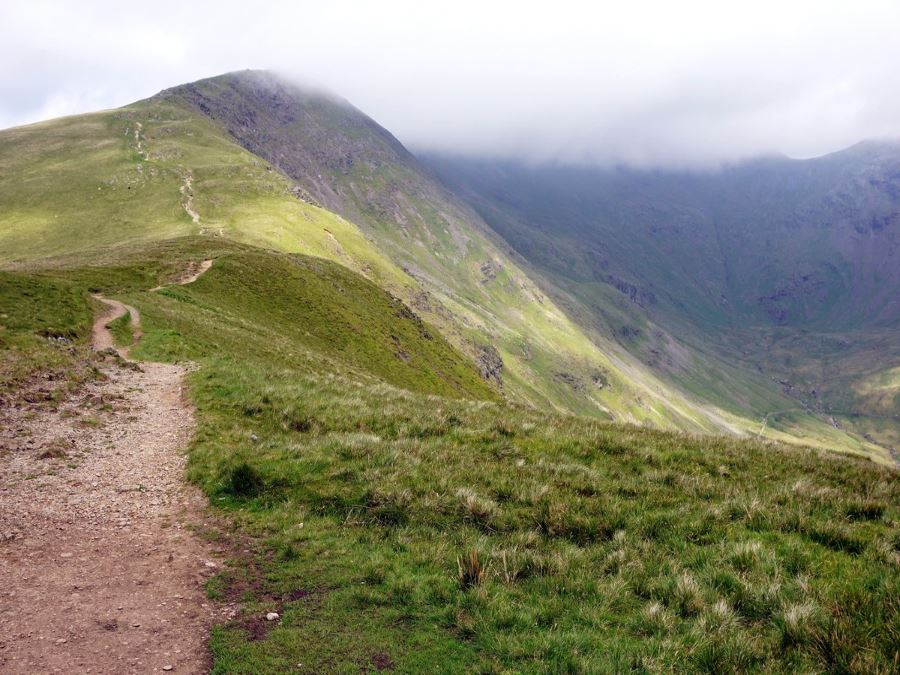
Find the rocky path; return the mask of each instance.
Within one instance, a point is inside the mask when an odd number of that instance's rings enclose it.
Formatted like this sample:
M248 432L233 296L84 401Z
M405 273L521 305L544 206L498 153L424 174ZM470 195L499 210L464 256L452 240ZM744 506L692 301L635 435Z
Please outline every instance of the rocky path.
M133 342L136 343L142 337L140 326L140 313L134 308L115 300L111 300L95 294L93 297L106 305L107 309L94 323L92 330L92 346L95 351L102 352L113 348L123 358L127 358L129 347L116 347L111 333L107 325L128 313L130 314L133 333Z
M184 482L185 447L194 429L193 413L181 392L185 366L127 362L110 350L103 353L100 367L103 377L54 410L45 408L0 410L0 671L14 673L76 672L94 673L205 672L209 667L206 643L209 625L227 611L206 601L203 583L215 571L217 554L198 532L204 529L205 498ZM105 324L130 309L116 301L104 300L111 309L94 326L95 347L102 351L113 344Z
M184 198L182 205L185 211L191 218L194 224L200 224L200 214L194 209L193 196L193 177L192 173L189 169L185 174L184 178L184 182L180 190L181 193Z

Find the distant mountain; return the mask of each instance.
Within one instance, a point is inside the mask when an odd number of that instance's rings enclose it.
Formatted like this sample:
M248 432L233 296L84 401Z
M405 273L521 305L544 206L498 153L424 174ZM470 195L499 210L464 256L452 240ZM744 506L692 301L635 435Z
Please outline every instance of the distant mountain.
M572 313L586 327L613 338L659 372L701 397L735 410L746 406L758 386L780 391L797 403L791 407L819 412L838 426L853 427L888 446L900 447L900 379L896 375L900 360L900 144L867 142L825 157L802 161L771 157L708 172L639 171L546 165L533 167L513 162L430 156L425 161L456 192L467 199L493 229L536 268L549 285L574 298L580 310ZM687 353L704 362L711 374L699 382ZM772 406L767 422L777 422L780 413Z

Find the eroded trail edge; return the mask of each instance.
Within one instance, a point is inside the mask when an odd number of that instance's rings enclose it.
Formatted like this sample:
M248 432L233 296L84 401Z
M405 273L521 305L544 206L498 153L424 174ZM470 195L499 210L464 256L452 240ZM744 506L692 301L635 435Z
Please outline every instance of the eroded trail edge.
M0 584L0 672L206 672L210 667L206 643L209 627L229 610L212 605L205 597L203 582L216 571L218 553L195 532L204 527L206 500L197 489L184 483L185 449L195 428L194 413L183 397L182 384L187 366L130 362L112 352L112 338L105 324L130 310L135 332L139 336L139 313L117 301L100 298L110 309L95 323L93 335L101 377L55 409L44 406L0 410Z

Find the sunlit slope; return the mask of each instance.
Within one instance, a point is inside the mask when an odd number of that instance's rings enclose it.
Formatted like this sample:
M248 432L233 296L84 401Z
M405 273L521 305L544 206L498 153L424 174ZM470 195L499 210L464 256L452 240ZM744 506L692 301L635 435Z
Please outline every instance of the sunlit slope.
M159 102L137 104L121 109L71 117L0 132L0 262L8 263L117 245L160 240L192 234L205 234L333 259L364 272L377 281L403 282L405 275L368 243L355 226L325 209L303 202L291 193L292 183L259 158L241 149L206 121L178 107Z
M696 404L675 389L663 383L622 350L606 350L592 341L545 295L494 238L476 215L444 189L391 134L344 101L291 86L266 73L243 71L166 90L154 100L174 102L209 118L246 148L277 167L299 185L301 194L359 225L387 256L418 282L425 291L404 296L416 310L441 327L453 342L480 360L484 369L498 376L507 395L517 400L572 412L696 431L737 431L755 424Z
M422 322L395 297L345 267L320 258L285 254L236 245L233 250L217 254L211 269L189 287L174 285L157 292L132 292L130 299L146 310L147 335L140 347L172 359L197 359L242 349L242 367L250 370L263 359L291 368L299 363L315 363L318 369L336 374L348 372L374 386L384 382L417 394L492 401L498 398L467 358L451 347L432 327ZM173 255L184 255L192 246L200 250L209 245L195 238L171 242ZM154 257L161 258L165 250L156 249ZM188 343L184 336L203 336Z
M394 296L344 266L316 257L281 253L240 244L216 237L190 236L154 243L131 244L39 261L30 270L0 271L0 403L27 390L36 373L48 374L39 380L76 385L92 372L77 360L86 353L92 314L99 308L90 296L96 293L127 298L142 310L144 335L137 349L149 348L169 359L194 361L242 348L241 368L253 369L251 362L263 359L289 367L311 362L321 371L354 375L371 385L390 384L414 394L495 401L500 397L481 377L474 365ZM210 268L188 286L166 283L196 260L211 260ZM204 336L188 345L184 335Z

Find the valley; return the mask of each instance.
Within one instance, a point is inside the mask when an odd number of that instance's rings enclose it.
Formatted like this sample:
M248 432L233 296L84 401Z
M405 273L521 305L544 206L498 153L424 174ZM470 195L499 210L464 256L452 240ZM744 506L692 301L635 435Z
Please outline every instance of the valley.
M862 382L892 370L900 360L897 260L900 233L894 223L898 203L892 181L900 164L900 147L887 143L868 143L816 160L760 159L713 171L651 171L522 165L511 163L431 157L425 161L535 268L549 294L570 298L570 314L584 329L616 341L660 376L698 398L739 414L765 417L787 433L806 439L821 433L822 422L880 446L884 458L895 452L900 401L880 398L878 404L860 394ZM792 410L790 416L770 415L776 410Z

